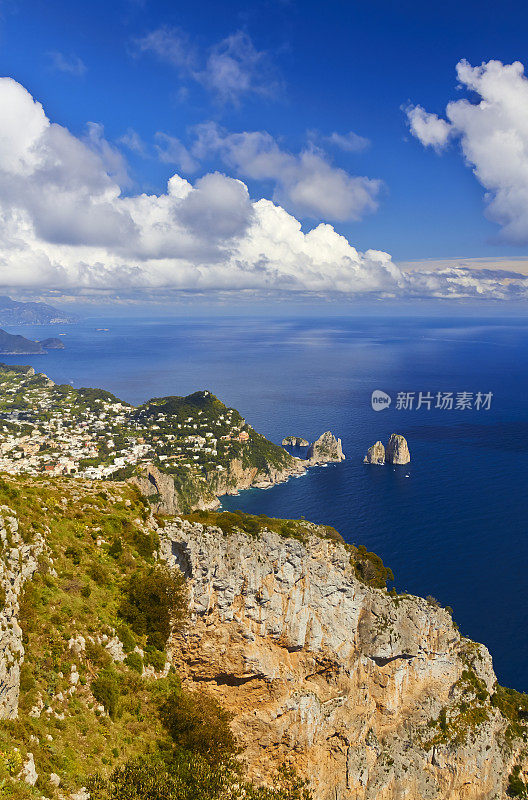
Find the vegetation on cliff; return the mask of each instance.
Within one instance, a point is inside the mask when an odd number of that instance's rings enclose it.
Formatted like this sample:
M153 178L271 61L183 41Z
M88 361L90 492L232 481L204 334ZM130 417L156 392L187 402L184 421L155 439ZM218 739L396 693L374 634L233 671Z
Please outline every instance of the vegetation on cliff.
M182 800L248 797L257 800L301 800L308 797L304 784L292 775L278 776L274 789L260 789L247 783L235 757L238 749L229 726L229 716L207 693L186 691L163 651L172 628L186 625L186 590L183 578L157 561L158 537L147 502L132 485L65 479L5 478L0 478L0 516L16 515L23 540L29 546L38 532L44 536L47 545L33 579L27 583L20 604L19 621L23 631L25 653L22 665L18 719L0 722L0 783L2 796L17 798L53 797L89 785L94 799ZM24 782L21 773L30 758L39 774L34 786Z

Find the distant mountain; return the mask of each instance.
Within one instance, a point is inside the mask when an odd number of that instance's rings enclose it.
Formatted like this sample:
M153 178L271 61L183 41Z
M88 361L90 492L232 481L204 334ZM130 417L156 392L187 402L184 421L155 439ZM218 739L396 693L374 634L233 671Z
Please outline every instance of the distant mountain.
M25 302L15 301L6 296L0 296L0 325L37 324L70 324L76 322L77 318L73 315L69 315L51 306L41 302Z
M47 349L63 349L64 345L61 340L54 338L50 338L46 339L41 342L31 340L19 335L10 334L4 330L0 328L0 354L6 355L9 354L23 355L36 354L44 354Z

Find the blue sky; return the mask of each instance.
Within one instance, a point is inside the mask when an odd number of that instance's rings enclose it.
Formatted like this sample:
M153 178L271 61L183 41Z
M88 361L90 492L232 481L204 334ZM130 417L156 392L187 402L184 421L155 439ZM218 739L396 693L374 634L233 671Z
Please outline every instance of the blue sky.
M409 125L405 109L410 102L444 118L447 103L465 96L474 104L480 99L474 92L457 90L456 65L464 58L473 66L492 60L528 63L528 8L520 2L489 2L399 3L377 0L368 3L279 0L179 3L150 0L93 1L85 4L48 0L43 3L8 0L2 5L0 61L2 75L12 77L43 105L46 116L92 148L108 146L124 196L165 193L168 179L177 172L192 183L214 170L245 182L252 200L272 199L301 221L304 233L326 221L361 251L371 248L388 252L396 264L426 260L525 258L528 254L524 235L504 234L503 210L486 217L485 182L476 178L461 151L465 133L454 132L449 140L432 149ZM242 163L240 153L244 143L232 136L253 132L265 133L285 165L299 172L301 153L316 153L332 180L332 169L365 181L366 200L338 206L300 197L296 187L281 184L282 166L260 170ZM234 58L248 82L247 89L225 86L215 69L215 57L225 66L225 56ZM334 184L308 189L332 196ZM173 138L177 138L178 157L168 156ZM92 130L92 141L87 134L87 123L103 126ZM208 145L204 145L203 125L208 125Z

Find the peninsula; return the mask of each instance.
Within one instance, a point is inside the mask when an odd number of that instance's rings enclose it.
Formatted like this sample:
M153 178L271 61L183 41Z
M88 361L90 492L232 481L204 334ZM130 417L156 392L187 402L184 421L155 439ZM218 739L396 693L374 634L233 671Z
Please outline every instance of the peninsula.
M298 459L256 431L235 409L227 407L208 390L198 391L185 397L166 397L152 399L136 408L103 390L57 385L43 373L36 373L32 367L13 367L0 364L0 470L17 474L76 475L87 479L132 480L152 501L157 512L169 514L218 507L220 495L237 493L252 486L264 488L302 474L310 467L344 458L340 441L328 431L310 446L307 459Z
M11 334L0 328L0 355L20 355L43 354L49 349L64 349L64 344L59 338L48 338L41 341L34 341L26 338L20 335Z

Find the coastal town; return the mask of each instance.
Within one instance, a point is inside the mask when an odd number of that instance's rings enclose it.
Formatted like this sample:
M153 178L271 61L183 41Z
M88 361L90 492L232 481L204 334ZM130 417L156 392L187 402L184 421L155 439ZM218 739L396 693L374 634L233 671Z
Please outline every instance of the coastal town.
M0 365L0 471L16 474L73 474L87 479L128 478L143 464L153 463L168 473L188 473L206 478L215 472L222 472L230 459L239 455L252 436L264 439L254 432L236 410L227 408L209 391L197 392L185 398L166 398L151 401L138 408L119 400L108 392L91 389L75 389L68 385L57 385L42 373L35 374L32 368Z

